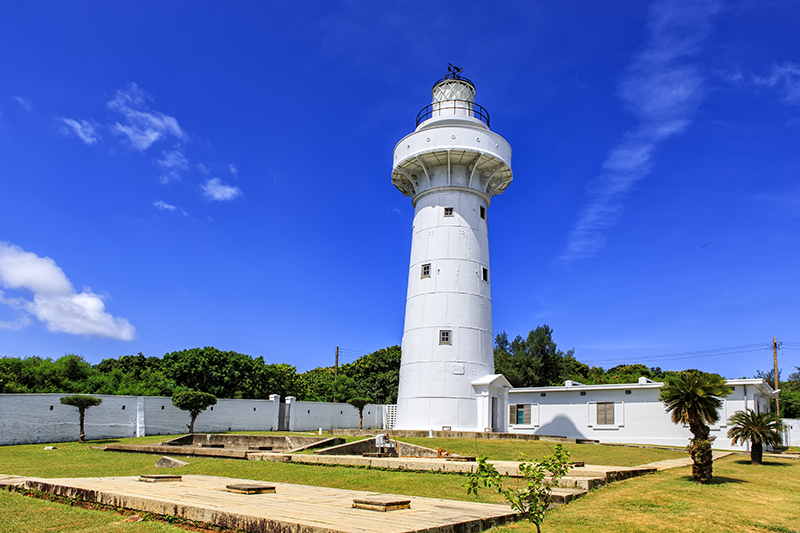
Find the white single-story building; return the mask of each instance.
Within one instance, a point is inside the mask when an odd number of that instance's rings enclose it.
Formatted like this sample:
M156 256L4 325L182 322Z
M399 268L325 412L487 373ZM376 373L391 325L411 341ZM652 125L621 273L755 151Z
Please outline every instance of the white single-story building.
M658 396L663 383L641 377L637 383L620 384L587 385L567 380L564 386L552 387L513 388L508 391L508 432L564 436L570 438L598 440L602 443L624 443L681 446L687 445L691 435L688 426L674 424ZM711 426L711 436L717 437L712 446L717 449L730 449L749 450L749 444L733 446L727 436L727 419L736 412L748 408L757 412L769 412L769 399L777 398L772 389L763 379L739 379L726 381L733 393L723 399L718 424Z

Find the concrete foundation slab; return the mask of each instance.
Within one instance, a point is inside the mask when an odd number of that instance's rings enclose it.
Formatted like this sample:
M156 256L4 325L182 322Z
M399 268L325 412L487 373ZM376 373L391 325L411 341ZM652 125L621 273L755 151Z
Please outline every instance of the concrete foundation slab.
M353 499L368 500L386 495L378 493L280 483L269 483L276 487L276 493L251 495L227 492L226 486L233 484L257 484L257 481L198 475L184 475L181 483L140 483L137 477L75 478L57 479L29 479L24 483L27 489L140 511L182 518L255 533L277 532L284 533L363 533L367 532L398 533L421 531L428 533L472 533L513 520L515 515L509 506L392 495L387 496L410 501L410 508L383 513L353 507Z

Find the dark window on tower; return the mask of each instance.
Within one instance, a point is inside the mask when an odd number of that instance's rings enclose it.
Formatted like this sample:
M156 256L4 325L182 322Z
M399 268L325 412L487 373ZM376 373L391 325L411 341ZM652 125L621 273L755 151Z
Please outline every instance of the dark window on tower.
M431 276L431 264L429 263L427 264L423 264L421 267L421 278L430 278Z
M445 207L444 210L444 216L449 217L453 216L454 212L454 208L452 207Z
M451 334L451 330L440 330L440 339L439 344L445 344L447 345L452 344Z
M484 206L480 206L480 218L486 220L486 209Z
M482 270L482 280L486 282L489 282L489 271L487 268L483 267Z

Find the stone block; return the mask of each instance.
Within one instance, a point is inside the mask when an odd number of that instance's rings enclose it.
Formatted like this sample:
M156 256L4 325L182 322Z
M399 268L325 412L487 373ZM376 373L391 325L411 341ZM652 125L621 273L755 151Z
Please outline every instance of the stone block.
M183 467L189 465L190 463L180 460L165 456L162 456L155 464L155 468L170 468Z
M353 507L356 508L384 512L410 508L411 499L405 499L389 496L382 495L380 496L372 496L353 499Z

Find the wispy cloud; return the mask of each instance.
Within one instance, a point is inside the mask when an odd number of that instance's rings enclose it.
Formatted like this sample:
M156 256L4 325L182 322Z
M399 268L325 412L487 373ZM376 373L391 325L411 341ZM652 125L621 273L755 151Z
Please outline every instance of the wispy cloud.
M60 267L50 257L40 257L15 245L0 240L0 287L7 289L23 289L31 292L33 296L29 299L24 297L7 298L0 291L0 302L23 314L14 322L4 322L0 327L7 329L18 329L29 324L31 315L43 322L49 331L130 341L135 337L135 329L125 318L115 317L105 311L103 297L94 293L88 287L78 293Z
M223 182L218 178L210 178L201 186L203 190L203 196L211 200L218 201L230 201L243 194L241 190L237 187L229 185Z
M183 216L188 216L188 214L185 210L181 208L167 203L159 200L160 201L154 201L152 205L161 211L167 211L179 213Z
M773 64L769 73L765 76L754 76L753 80L756 85L769 87L778 90L783 100L788 103L793 104L800 104L800 65L792 62L785 62L781 64Z
M188 161L185 156L182 149L175 149L171 151L162 151L163 158L157 160L157 163L164 168L173 169L179 169L184 170L188 168Z
M650 5L648 24L648 41L643 51L636 55L623 74L620 83L620 95L626 106L638 120L635 127L625 133L617 145L606 158L600 175L592 184L589 203L580 215L570 234L567 247L558 259L562 262L570 262L591 257L600 252L606 244L606 233L617 221L624 207L624 201L633 186L651 171L653 154L666 139L685 130L702 99L704 78L698 66L692 63L710 29L711 18L719 6L715 0L659 0Z
M117 122L113 125L112 130L124 136L132 147L141 150L145 150L158 140L171 136L181 140L185 139L186 135L175 118L150 109L146 105L146 101L150 98L135 83L131 83L126 89L117 91L114 98L106 104L110 109L123 115L124 119L123 123Z
M238 170L237 166L231 163L230 165L229 163L229 170L231 174L235 177L239 176L238 175Z
M159 177L160 183L167 184L171 182L180 180L180 171L188 169L189 163L184 154L183 149L179 147L171 151L166 151L162 152L164 158L156 160L157 164L162 167L166 172Z
M61 131L66 135L76 135L86 144L91 145L96 143L99 137L93 124L83 120L79 122L73 119L63 118L60 120L70 128L62 126Z
M32 105L31 101L22 97L18 96L14 96L14 98L25 111L31 111L32 107Z

